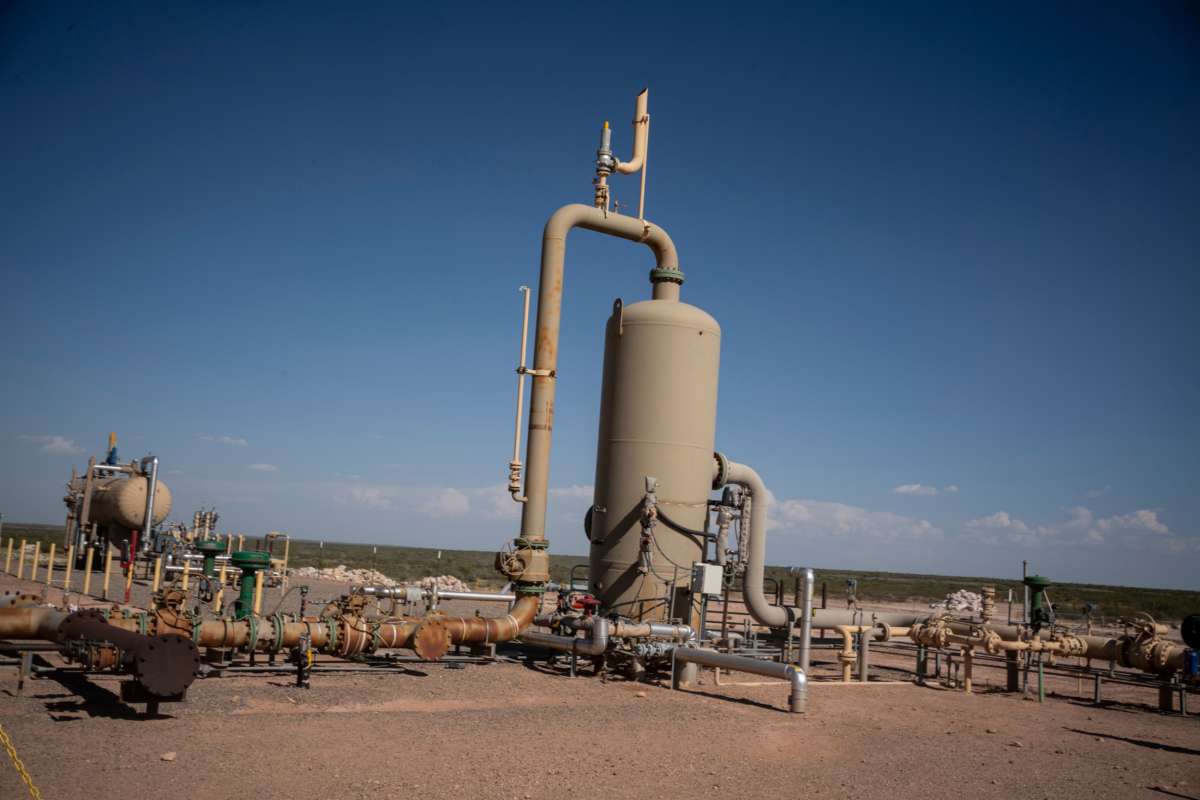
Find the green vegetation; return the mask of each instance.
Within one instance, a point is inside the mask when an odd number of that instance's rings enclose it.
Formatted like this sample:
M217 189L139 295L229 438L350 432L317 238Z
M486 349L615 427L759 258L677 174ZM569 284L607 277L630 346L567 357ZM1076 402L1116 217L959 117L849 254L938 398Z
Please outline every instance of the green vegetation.
M1007 616L1008 589L1012 588L1014 600L1014 616L1019 616L1023 589L1020 578L1001 579L982 577L907 574L899 573L818 569L816 573L816 600L819 604L821 584L826 584L829 607L845 607L847 579L857 579L857 595L861 604L868 607L872 601L889 602L932 602L960 589L978 592L984 585L996 587L997 615ZM1067 583L1055 583L1047 590L1060 618L1075 619L1084 617L1084 604L1091 603L1096 607L1094 619L1109 621L1141 611L1147 612L1160 621L1178 621L1189 614L1200 613L1200 592L1177 590ZM766 567L767 589L773 589L772 580L782 581L785 594L791 598L796 579L781 567Z
M397 580L408 581L431 575L452 574L475 587L498 587L503 581L493 568L493 551L461 550L327 542L291 540L290 566L373 568ZM858 581L857 594L861 603L931 602L961 588L977 592L983 584L996 587L998 613L1006 616L1008 589L1012 588L1017 606L1023 594L1019 579L930 575L819 569L816 573L816 597L819 604L821 585L825 584L830 607L844 607L846 581L852 578ZM1097 606L1097 619L1110 620L1144 610L1160 621L1178 621L1188 614L1200 613L1200 592L1087 584L1055 583L1048 592L1062 618L1080 618L1085 602ZM6 548L9 536L42 542L44 549L52 540L62 547L62 526L4 523L2 546ZM585 556L551 555L551 570L554 581L566 582L573 566L587 564ZM790 603L796 579L783 567L767 567L766 572L768 592L774 594L776 581L781 581L786 598ZM576 575L586 575L585 566Z

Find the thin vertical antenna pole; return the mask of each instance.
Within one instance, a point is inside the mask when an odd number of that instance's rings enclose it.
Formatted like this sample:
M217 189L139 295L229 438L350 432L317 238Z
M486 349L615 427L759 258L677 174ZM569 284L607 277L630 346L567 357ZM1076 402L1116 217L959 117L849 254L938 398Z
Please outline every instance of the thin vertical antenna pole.
M644 222L644 209L646 178L648 167L648 156L650 121L650 115L647 113L645 117L645 147L641 171L640 180L639 210L638 219Z
M520 458L521 423L522 419L525 378L530 298L531 289L522 285L519 290L524 295L523 306L523 318L520 344L517 389L517 399L512 462L519 464Z

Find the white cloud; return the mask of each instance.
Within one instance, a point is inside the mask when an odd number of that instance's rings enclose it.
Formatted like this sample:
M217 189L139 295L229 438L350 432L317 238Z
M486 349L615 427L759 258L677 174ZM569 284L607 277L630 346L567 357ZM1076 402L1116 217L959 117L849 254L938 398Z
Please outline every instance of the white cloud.
M911 496L933 496L939 493L937 487L917 483L915 484L905 484L894 487L891 491L893 494Z
M244 447L248 446L248 441L244 438L225 435L198 435L200 439L206 441L215 443L231 447Z
M17 438L41 445L40 450L45 453L57 455L71 455L83 453L85 449L75 444L74 440L58 435L21 435Z
M803 499L791 499L770 503L770 527L776 532L786 535L849 537L889 542L904 540L921 540L942 537L942 531L926 520L913 518L889 512L872 511L862 508L835 502Z
M279 472L279 467L273 464L261 463L248 464L248 468L255 471L264 472Z
M1019 519L1013 517L1005 511L997 511L995 513L968 521L966 525L969 532L976 538L989 543L997 543L1002 534L1010 543L1029 545L1039 545L1048 538L1057 535L1058 529L1052 526L1032 526Z
M548 491L551 498L563 498L592 500L594 496L594 487L591 485L574 484L566 487L552 488Z
M996 545L1003 540L1015 544L1038 545L1053 539L1063 545L1093 545L1113 543L1113 536L1119 535L1116 542L1132 549L1144 549L1149 541L1154 541L1153 548L1166 547L1172 551L1200 548L1200 538L1175 535L1161 519L1157 510L1143 509L1131 513L1099 518L1088 508L1079 505L1066 509L1069 517L1066 521L1055 525L1033 526L1002 511L970 521L966 525L968 533L977 540Z
M948 494L955 494L960 491L960 487L956 485L951 484L946 486L942 489L943 493Z
M1148 532L1158 534L1170 534L1168 527L1158 519L1158 514L1157 510L1142 509L1126 515L1118 515L1097 520L1096 525L1102 530L1122 529Z
M355 505L371 510L390 510L393 506L393 502L400 494L399 490L390 487L363 485L354 485L337 488L334 493L335 502L342 505Z
M419 508L421 512L437 518L464 516L470 512L471 506L469 498L463 491L453 488L447 488L432 491Z

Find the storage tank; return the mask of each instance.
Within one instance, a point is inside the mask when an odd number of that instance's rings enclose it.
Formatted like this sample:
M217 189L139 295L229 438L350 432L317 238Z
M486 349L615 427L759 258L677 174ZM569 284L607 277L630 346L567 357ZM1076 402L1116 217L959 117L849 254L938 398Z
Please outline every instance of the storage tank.
M125 532L124 539L131 530L140 530L144 528L146 503L149 479L144 476L134 475L128 478L116 477L98 481L93 491L89 517L100 526ZM166 519L171 510L172 500L171 490L159 479L156 483L153 524L157 525Z
M659 520L649 547L648 569L642 569L642 507L648 476L655 478L658 507L674 521L693 530L705 529L712 479L721 327L711 316L699 308L673 300L648 300L624 307L618 299L606 330L594 500L587 526L590 543L590 587L605 610L648 621L676 618L692 621L689 592L692 562L701 560L703 545L699 538L676 532Z

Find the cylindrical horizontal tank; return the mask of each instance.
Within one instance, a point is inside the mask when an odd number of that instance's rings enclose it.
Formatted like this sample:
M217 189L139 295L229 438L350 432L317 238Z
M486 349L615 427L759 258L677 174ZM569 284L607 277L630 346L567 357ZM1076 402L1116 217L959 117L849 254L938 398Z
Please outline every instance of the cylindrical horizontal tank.
M140 530L144 528L146 504L149 478L142 476L134 475L127 478L121 477L108 478L97 482L93 490L89 518L101 526L125 530ZM159 479L156 483L153 524L157 525L167 518L171 510L172 494L166 484Z
M698 538L679 533L659 520L644 558L642 540L642 508L647 476L656 479L658 508L680 525L697 531L705 527L712 480L721 328L709 314L693 306L671 300L647 300L623 308L619 300L607 324L593 508L589 523L591 588L604 608L645 622L676 617L689 622L694 615L688 593L693 562L701 560L703 544Z

